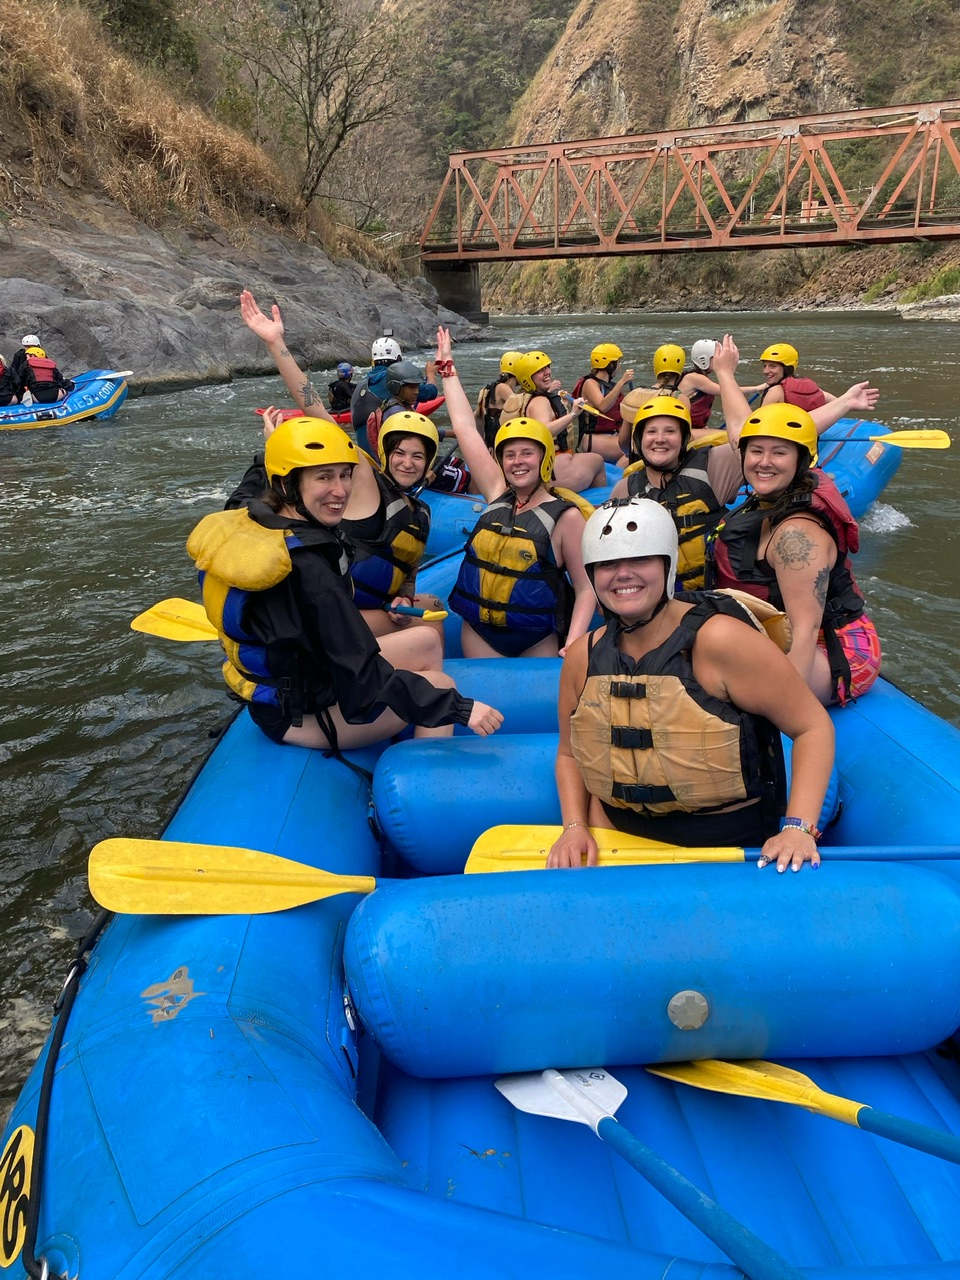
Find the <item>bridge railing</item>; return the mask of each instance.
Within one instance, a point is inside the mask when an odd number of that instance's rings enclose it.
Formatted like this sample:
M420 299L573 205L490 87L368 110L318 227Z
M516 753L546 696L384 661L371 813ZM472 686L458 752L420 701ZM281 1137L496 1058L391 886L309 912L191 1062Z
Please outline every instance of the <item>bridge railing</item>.
M759 248L960 237L960 100L692 129L454 154L420 241L423 262L456 262L676 251Z

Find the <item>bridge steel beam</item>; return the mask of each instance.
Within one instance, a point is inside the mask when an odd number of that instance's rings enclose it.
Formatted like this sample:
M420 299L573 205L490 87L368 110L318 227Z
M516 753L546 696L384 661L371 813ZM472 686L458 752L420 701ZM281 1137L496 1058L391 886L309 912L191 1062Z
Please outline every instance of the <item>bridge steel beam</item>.
M619 137L455 153L421 237L421 260L425 269L510 260L882 243L960 238L960 100L955 100Z

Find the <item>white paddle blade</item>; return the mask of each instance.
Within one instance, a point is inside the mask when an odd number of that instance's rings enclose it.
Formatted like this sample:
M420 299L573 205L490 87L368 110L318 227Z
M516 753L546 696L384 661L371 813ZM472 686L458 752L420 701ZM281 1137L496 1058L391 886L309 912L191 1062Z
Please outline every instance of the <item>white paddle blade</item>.
M582 1123L594 1129L604 1116L613 1116L628 1094L624 1085L602 1068L594 1067L526 1073L500 1078L494 1086L518 1109L532 1114Z

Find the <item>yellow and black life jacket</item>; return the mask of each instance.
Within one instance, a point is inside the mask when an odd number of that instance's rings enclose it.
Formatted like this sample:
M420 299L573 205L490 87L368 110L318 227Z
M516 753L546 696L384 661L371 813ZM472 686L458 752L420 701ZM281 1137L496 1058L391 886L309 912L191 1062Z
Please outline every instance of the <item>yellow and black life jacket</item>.
M424 553L430 527L430 508L419 499L407 496L374 465L373 472L380 492L382 520L379 531L373 538L364 532L369 522L344 519L340 527L355 552L349 573L354 585L354 599L358 608L382 608L396 597L402 584L417 572Z
M689 456L662 488L652 485L647 478L645 465L641 460L625 470L629 495L653 499L669 511L677 528L679 541L677 587L686 590L698 590L704 586L707 538L726 513L726 509L719 501L709 480L704 450Z
M186 549L197 566L206 614L218 632L226 657L221 670L231 692L244 701L285 706L294 715L294 723L301 724L304 708L311 709L310 695L320 692L309 672L301 672L292 638L274 635L267 624L255 634L248 627L246 614L252 595L279 585L292 571L291 552L309 545L323 545L339 556L338 571L345 575L349 558L334 532L301 521L288 523L297 527L283 527L285 522L277 516L276 527L263 527L246 508L209 514L191 531Z
M544 504L516 511L516 495L510 488L481 515L466 546L458 578L450 599L450 608L470 624L477 623L518 631L565 633L569 621L573 592L566 574L557 564L550 539L557 522L566 510L575 506L583 512L583 507L564 491Z
M609 807L634 811L648 817L680 812L707 813L755 798L776 810L784 802L785 778L780 735L770 722L709 695L693 678L692 651L700 626L719 612L751 622L742 605L719 594L699 592L691 598L696 601L670 637L655 650L635 662L618 648L616 627L610 623L600 640L591 639L586 682L571 721L571 745L587 790Z

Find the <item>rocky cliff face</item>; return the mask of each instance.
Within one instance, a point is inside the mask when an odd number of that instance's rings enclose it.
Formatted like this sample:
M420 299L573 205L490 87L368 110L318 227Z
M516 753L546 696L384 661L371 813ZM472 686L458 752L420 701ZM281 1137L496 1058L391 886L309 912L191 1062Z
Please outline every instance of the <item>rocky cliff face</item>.
M513 141L562 140L813 113L859 105L854 78L843 45L838 4L795 0L642 0L625 7L621 0L581 0L558 44L517 107Z

